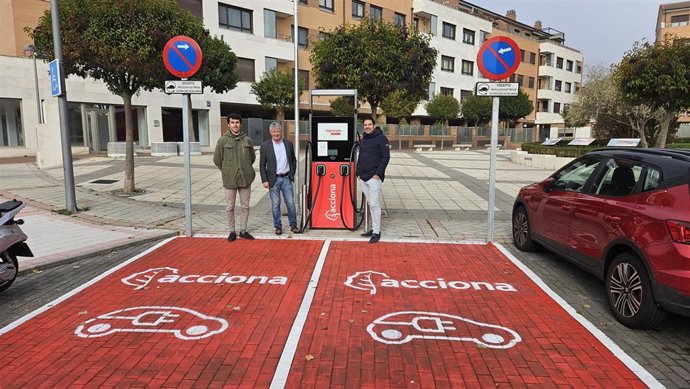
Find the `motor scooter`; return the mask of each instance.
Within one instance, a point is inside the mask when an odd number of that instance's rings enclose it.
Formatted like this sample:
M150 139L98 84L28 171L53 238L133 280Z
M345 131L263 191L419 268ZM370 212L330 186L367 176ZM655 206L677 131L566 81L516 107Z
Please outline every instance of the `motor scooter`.
M21 219L14 219L18 212L26 206L22 201L12 200L0 204L0 292L4 291L13 283L17 276L19 269L17 257L21 256L26 257L33 257L34 255L27 244L25 242L27 238L19 226L25 222Z

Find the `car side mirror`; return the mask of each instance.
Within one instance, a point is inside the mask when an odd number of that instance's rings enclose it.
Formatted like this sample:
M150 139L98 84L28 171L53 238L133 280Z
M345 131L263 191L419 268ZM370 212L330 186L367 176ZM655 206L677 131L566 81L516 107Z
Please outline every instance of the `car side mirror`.
M550 177L546 179L539 183L539 185L544 191L548 191L552 189L554 186L556 180L552 177Z

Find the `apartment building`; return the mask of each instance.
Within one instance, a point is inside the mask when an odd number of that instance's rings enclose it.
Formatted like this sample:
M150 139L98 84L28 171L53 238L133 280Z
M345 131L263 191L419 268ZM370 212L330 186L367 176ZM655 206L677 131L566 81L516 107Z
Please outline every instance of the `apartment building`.
M481 77L476 61L477 54L482 44L489 36L492 26L491 22L457 10L442 2L426 0L413 0L414 25L418 31L432 35L430 44L438 50L437 66L433 73L433 81L429 87L429 99L437 94L453 96L460 101L473 94L476 83ZM416 116L427 116L422 103L414 114Z
M581 78L582 56L575 50L569 49L549 31L519 23L514 13L503 16L462 1L434 0L297 0L299 23L297 36L299 72L307 82L306 89L314 88L314 79L309 61L310 46L324 34L345 23L355 23L365 17L387 20L399 25L410 25L431 35L431 44L439 50L439 56L429 94L449 94L461 101L472 93L476 82L483 79L475 62L479 47L489 36L505 34L516 40L521 48L521 64L512 80L520 83L539 109L524 121L527 126L537 125L547 129L561 125L563 121L559 114L577 89ZM203 20L205 27L228 43L238 58L238 73L240 80L236 88L223 94L192 95L193 117L195 136L203 149L209 150L224 128L222 118L231 112L239 112L245 117L273 118L275 113L261 107L250 91L251 82L260 80L264 72L274 68L294 69L293 24L293 2L284 0L178 0L179 4ZM56 99L50 97L47 65L39 58L35 73L30 39L23 30L25 26L33 26L51 3L46 0L0 0L4 13L0 14L0 31L6 38L0 45L0 112L0 157L34 155L38 149L52 147L59 141ZM124 112L121 99L113 95L99 82L72 76L65 80L69 111L69 130L74 151L84 153L105 151L109 142L124 141ZM141 148L156 142L182 141L182 97L158 92L143 92L132 99L135 118L135 138ZM300 109L304 119L307 115L307 94L301 97ZM422 121L426 115L421 103L415 114ZM315 105L315 110L327 113L328 104ZM554 56L550 66L546 54ZM559 58L564 61L559 69ZM286 117L292 119L292 111Z
M671 41L677 39L685 39L690 38L690 1L681 2L662 4L659 7L656 26L656 41Z
M656 42L667 42L682 39L690 39L690 1L680 2L675 3L661 4L659 8L656 26ZM681 115L678 119L679 125L678 132L678 136L683 137L690 137L690 115Z

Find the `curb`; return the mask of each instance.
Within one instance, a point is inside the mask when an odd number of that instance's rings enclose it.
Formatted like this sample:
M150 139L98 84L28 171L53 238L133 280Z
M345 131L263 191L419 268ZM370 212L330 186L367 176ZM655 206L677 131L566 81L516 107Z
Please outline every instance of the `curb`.
M67 258L57 260L43 264L29 266L25 268L20 268L18 276L33 272L35 270L42 269L48 269L62 265L68 264L82 260L91 257L99 256L141 244L162 240L179 235L178 232L171 231L171 232L164 233L159 235L128 242L117 244L105 249L97 250Z

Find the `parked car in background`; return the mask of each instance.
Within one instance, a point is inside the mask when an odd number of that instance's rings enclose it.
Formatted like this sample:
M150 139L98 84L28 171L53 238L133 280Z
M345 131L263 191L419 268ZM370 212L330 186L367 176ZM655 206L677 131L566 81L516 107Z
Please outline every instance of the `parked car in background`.
M515 200L512 215L512 233L515 246L521 251L530 251L542 246L567 259L604 280L609 305L617 320L631 328L654 328L663 320L667 310L690 317L690 150L609 148L592 151L566 165L544 181L523 187Z

